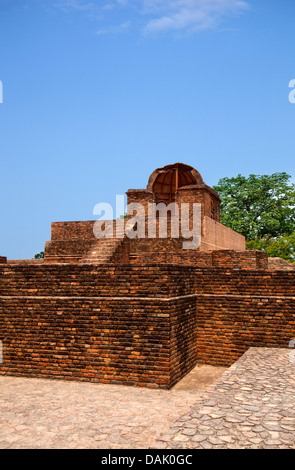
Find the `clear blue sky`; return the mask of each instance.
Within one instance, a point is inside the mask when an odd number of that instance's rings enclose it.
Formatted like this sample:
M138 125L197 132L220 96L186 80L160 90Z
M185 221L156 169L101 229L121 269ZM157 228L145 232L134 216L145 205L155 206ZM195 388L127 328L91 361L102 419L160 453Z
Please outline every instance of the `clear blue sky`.
M0 254L9 258L31 258L44 248L45 241L50 239L50 225L52 221L95 219L93 208L98 201L114 203L116 194L122 194L129 188L145 188L150 173L157 167L180 161L191 165L200 171L206 183L212 186L225 176L271 173L285 171L295 177L294 141L295 121L295 105L288 101L288 82L295 77L294 41L295 0L140 0L0 0L0 79L3 84L3 102L0 106L0 154L1 158L0 195Z

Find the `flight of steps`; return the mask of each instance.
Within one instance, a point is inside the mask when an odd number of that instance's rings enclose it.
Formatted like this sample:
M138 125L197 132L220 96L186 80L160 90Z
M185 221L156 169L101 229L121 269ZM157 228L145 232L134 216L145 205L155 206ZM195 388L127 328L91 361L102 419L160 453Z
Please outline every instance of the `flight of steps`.
M122 238L118 239L114 238L104 238L100 239L94 244L89 252L85 254L81 260L82 263L105 264L111 261L111 259L122 242L124 242Z

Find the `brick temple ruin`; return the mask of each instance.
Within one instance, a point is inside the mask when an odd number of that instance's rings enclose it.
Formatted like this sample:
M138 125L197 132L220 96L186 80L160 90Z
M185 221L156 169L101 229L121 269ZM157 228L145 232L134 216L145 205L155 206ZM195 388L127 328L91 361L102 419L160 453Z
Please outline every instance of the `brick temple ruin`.
M115 237L97 239L95 235L95 221L65 222L53 222L51 228L51 241L46 242L44 260L9 260L0 256L0 336L2 351L1 375L53 378L170 388L197 364L232 365L250 346L287 347L295 337L295 272L292 266L282 260L268 258L265 252L245 249L245 238L220 223L220 197L214 190L205 184L199 172L187 165L179 163L154 170L145 189L131 189L127 191L127 204L140 202L147 212L150 203L197 203L201 205L201 242L198 249L182 249L183 239L171 237L161 238L156 229L156 237L130 238L116 230L117 220L112 221ZM131 220L128 214L123 226Z

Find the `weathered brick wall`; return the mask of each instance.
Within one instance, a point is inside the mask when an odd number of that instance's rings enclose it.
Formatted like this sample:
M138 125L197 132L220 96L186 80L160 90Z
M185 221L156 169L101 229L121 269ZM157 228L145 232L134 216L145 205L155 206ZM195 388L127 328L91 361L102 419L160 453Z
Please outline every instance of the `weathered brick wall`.
M25 298L10 297L9 299L0 298L1 324L1 338L3 342L4 363L0 370L0 374L66 379L87 380L105 383L120 383L168 388L170 384L169 363L169 343L170 331L168 306L165 302L131 299L119 299L61 298L51 297L39 298L35 297Z
M4 265L0 266L0 295L17 296L53 296L113 297L121 297L128 296L154 298L169 298L193 293L194 283L193 268L184 266L158 265L149 266L111 265L102 265L98 266L89 264L81 265L76 264L62 265L54 264L37 266L33 265Z
M93 228L95 221L71 221L67 222L52 222L51 227L51 241L60 241L76 239L89 239L94 238Z
M251 297L243 295L236 296L211 294L207 297L199 295L197 300L198 322L197 336L198 348L198 363L230 366L250 347L288 347L290 341L295 338L295 298L273 297Z
M196 271L197 315L198 329L197 333L198 353L198 362L216 365L232 365L250 346L281 347L288 347L289 342L295 337L295 273L286 271L248 271L216 269L206 270L200 269Z
M222 294L245 295L250 296L259 295L266 298L269 296L295 296L295 273L291 271L247 270L224 269L222 268L201 269L196 268L195 273L195 292L198 294Z
M205 185L200 186L196 185L180 187L175 196L175 202L178 207L180 219L187 218L187 224L190 230L196 229L196 221L193 217L193 204L197 203L201 205L201 239L200 250L205 251L218 249L239 250L245 250L245 237L219 223L220 220L219 211L220 200L217 194L209 187ZM128 204L133 203L140 203L143 207L143 212L142 216L145 216L145 233L148 237L148 214L151 218L150 209L150 203L157 202L157 195L148 190L130 190L127 192L128 200ZM159 237L159 212L157 212L157 220L153 221L149 220L149 226L154 225L156 237ZM167 229L168 237L171 237L171 213L169 210L167 214L168 223ZM189 204L189 215L182 209L181 204ZM179 234L182 235L182 224L179 219ZM162 214L161 219L167 220Z
M46 242L45 247L45 262L48 263L67 263L65 262L74 263L80 261L83 255L90 251L97 241L94 237L93 239L85 239L59 240Z
M295 265L294 263L290 263L287 261L281 258L277 257L269 257L268 260L269 269L276 270L295 270Z
M196 298L194 295L188 296L171 301L170 316L171 326L170 349L170 366L171 386L178 382L179 380L195 366L197 362L197 321Z
M0 373L5 374L87 380L110 383L124 383L168 388L174 384L198 362L216 365L230 365L251 346L287 347L291 339L295 338L295 273L291 271L248 270L169 265L107 265L99 266L71 264L61 265L16 265L2 264L0 268L0 339L3 343L4 361Z
M7 264L12 265L40 265L44 264L44 259L42 258L40 259L25 259L15 260L17 259L11 260L7 260Z
M54 222L51 226L51 240L45 243L45 264L60 263L72 263L83 262L83 258L94 248L98 248L98 243L104 240L100 240L94 235L95 225L96 221L84 221L80 222ZM124 228L125 220L118 220L118 227L116 220L108 221L106 222L113 225L113 235L116 239L116 226L118 231L124 233ZM123 257L123 252L121 249L123 258L118 261L128 263L128 259L125 255L125 249ZM106 221L102 221L104 226ZM105 226L101 229L105 231ZM121 239L121 234L117 235ZM117 255L115 259L120 259Z
M91 248L95 244L97 240L94 235L93 228L96 221L80 221L74 222L53 222L51 225L51 240L45 243L45 263L77 263Z
M80 255L87 253L96 242L97 241L94 237L93 239L84 239L86 240L78 239L66 240L58 241L54 241L46 242L45 249L46 247L46 257L55 256L70 256L79 254Z
M180 204L185 203L192 205L193 203L197 203L201 204L201 212L202 220L206 216L214 219L218 221L220 220L220 200L218 195L213 189L206 185L201 186L195 185L190 186L186 186L179 188L176 193L176 203Z
M154 387L168 388L196 364L196 312L191 297L194 287L192 268L172 266L98 266L69 264L65 265L43 265L3 266L0 270L0 339L3 343L4 362L0 370L0 374L96 381L106 383L121 383ZM187 334L186 338L178 339L178 333Z
M246 250L245 237L225 226L216 221L211 218L205 216L202 220L202 236L200 249L203 251L212 250Z
M138 239L129 241L130 262L133 264L143 264L164 263L188 265L203 267L224 267L234 269L268 269L268 258L266 253L256 250L239 251L235 250L223 250L205 251L183 249L182 244L185 239L181 238L170 238L166 239Z
M7 258L2 256L0 256L0 264L5 264L7 262Z
M111 258L111 263L118 264L129 264L130 262L130 241L128 238L124 238L120 244L119 245L114 254Z

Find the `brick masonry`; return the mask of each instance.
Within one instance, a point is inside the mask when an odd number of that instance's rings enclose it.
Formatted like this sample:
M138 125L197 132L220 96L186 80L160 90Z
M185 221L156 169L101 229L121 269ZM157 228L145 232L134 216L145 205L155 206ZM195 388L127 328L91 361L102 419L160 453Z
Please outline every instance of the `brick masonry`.
M126 246L128 242L129 261L133 264L143 264L147 262L152 263L166 263L197 266L202 267L220 267L244 269L268 269L268 258L266 253L256 250L239 251L237 250L222 250L202 251L191 249L183 249L182 246L184 239L180 238L174 239L170 238L166 239L158 239L137 239L124 242Z
M190 297L194 287L189 275L190 269L185 267L153 266L148 267L72 265L42 265L5 266L0 272L1 285L0 294L0 328L4 359L0 373L23 376L46 377L92 381L106 383L120 383L152 387L169 388L195 365L197 358L195 297ZM180 273L183 279L179 282Z
M175 265L122 265L98 266L74 264L54 265L1 265L0 270L0 329L3 346L4 361L0 370L1 374L83 380L107 383L120 383L152 387L169 388L188 372L197 362L218 365L230 365L251 346L287 347L291 339L295 338L295 315L294 303L295 273L288 271L247 270L227 268L205 268Z

